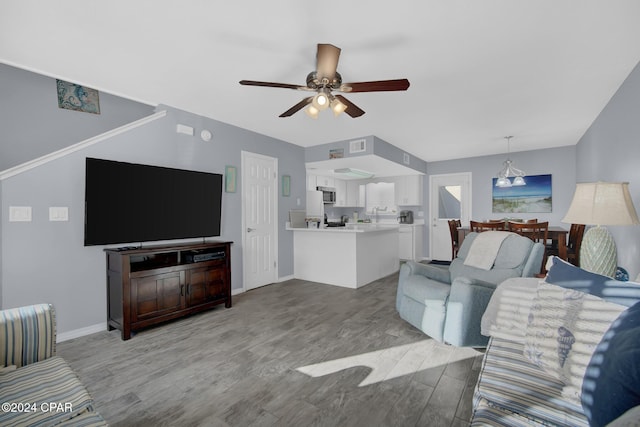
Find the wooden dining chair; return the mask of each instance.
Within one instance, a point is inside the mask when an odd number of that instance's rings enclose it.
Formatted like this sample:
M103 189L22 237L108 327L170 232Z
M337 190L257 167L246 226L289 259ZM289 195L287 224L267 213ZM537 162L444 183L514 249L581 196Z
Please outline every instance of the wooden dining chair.
M548 231L548 222L538 222L534 223L522 222L508 222L508 230L529 238L535 242L540 242L545 248L545 254L544 252L540 273L542 274L546 273L545 264L546 264Z
M506 225L505 221L488 221L484 222L476 221L470 221L470 230L473 232L496 231L502 231L506 230Z
M567 261L574 265L578 267L580 266L580 259L579 257L581 244L583 237L585 229L585 224L571 224L567 245Z
M461 227L461 221L458 219L453 219L448 221L449 228L451 236L452 246L452 260L456 258L459 247L459 237L458 228Z

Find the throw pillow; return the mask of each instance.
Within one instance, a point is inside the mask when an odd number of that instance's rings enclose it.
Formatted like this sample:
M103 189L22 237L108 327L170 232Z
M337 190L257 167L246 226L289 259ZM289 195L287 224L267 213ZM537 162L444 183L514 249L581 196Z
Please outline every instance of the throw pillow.
M580 406L580 395L584 374L596 347L611 324L626 307L607 302L597 297L572 289L568 289L542 282L538 286L537 293L530 310L525 338L524 354L530 361L543 369L548 373L563 382L566 386L562 395Z
M557 257L552 257L552 265L548 270L545 282L591 294L610 302L623 305L628 307L640 301L640 283L618 281L611 278L587 271L573 265Z
M527 320L532 302L537 292L537 287L541 280L534 278L523 278L519 277L508 279L498 285L489 302L481 319L481 335L491 336L509 340L524 344Z
M582 389L582 405L591 426L603 426L616 419L629 410L640 405L640 302L623 312L611 326L598 346L588 366Z

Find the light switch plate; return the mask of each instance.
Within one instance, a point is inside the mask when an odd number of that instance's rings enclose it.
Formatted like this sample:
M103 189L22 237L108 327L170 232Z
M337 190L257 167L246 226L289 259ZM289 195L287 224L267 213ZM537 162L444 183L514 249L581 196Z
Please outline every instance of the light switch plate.
M32 222L32 210L31 206L9 206L9 222Z
M68 213L68 207L49 207L49 221L67 221L69 220Z

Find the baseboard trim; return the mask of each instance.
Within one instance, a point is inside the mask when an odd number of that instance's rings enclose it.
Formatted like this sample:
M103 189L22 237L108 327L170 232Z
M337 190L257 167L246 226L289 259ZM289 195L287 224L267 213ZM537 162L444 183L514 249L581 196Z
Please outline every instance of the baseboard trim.
M99 332L106 331L107 327L106 321L105 323L96 324L91 326L86 327L77 329L70 331L57 334L56 341L58 343L81 337Z
M278 277L274 283L278 283L293 279L296 278L292 275L287 275L289 276ZM245 287L241 288L232 289L232 296L238 295L246 292L244 288Z

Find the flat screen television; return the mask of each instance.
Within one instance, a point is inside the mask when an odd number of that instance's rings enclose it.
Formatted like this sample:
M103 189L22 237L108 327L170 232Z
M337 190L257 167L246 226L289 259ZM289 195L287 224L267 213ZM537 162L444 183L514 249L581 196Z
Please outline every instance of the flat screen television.
M133 243L173 239L220 236L221 216L222 174L194 171L90 158L86 158L85 198L85 229L84 242L85 246L121 243Z

